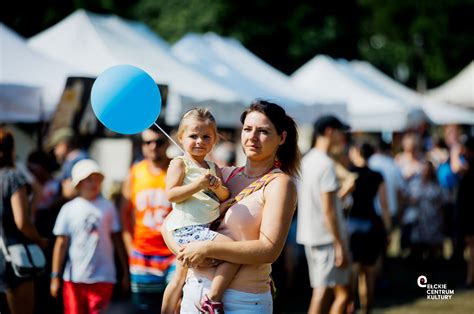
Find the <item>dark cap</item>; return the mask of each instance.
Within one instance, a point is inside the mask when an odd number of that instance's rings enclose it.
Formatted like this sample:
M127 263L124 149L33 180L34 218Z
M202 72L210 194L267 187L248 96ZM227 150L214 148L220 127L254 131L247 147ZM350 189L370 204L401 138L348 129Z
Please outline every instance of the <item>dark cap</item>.
M315 121L314 126L314 130L317 134L322 135L324 132L326 128L330 128L337 129L342 131L346 131L350 129L350 126L342 122L336 117L332 115L325 115L320 117Z

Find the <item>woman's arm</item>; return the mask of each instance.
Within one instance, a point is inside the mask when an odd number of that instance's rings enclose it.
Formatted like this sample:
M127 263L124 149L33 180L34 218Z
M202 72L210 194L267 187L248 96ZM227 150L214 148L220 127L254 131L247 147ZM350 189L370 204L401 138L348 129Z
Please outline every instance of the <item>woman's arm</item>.
M28 212L28 205L26 191L26 187L20 187L11 197L11 204L13 213L14 221L16 225L20 232L43 248L45 248L48 244L48 240L40 236L32 223L31 218Z
M167 171L166 182L166 194L169 201L176 203L183 202L194 194L202 190L209 188L209 176L212 176L208 173L204 174L198 180L182 186L183 182L185 173L185 166L184 162L180 159L175 159L170 162L169 167Z
M178 259L183 260L185 265L193 265L200 264L207 257L226 261L238 264L256 264L271 263L275 261L282 251L296 206L296 189L294 184L288 176L284 175L280 175L267 186L264 192L264 196L265 202L262 215L262 219L259 239L255 240L228 242L218 242L211 241L190 243L179 250Z

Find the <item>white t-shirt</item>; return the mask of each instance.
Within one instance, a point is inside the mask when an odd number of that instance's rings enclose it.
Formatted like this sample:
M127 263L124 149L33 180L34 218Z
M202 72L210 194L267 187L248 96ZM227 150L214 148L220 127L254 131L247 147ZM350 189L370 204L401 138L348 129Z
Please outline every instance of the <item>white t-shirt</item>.
M398 210L398 206L397 191L400 190L400 191L404 189L405 182L401 172L394 160L390 157L382 154L375 154L369 158L368 164L369 168L382 174L384 181L387 193L387 201L389 208L391 216L395 216ZM381 216L381 208L379 198L377 195L375 202L375 208L377 213Z
M333 243L334 239L326 224L322 210L321 194L324 193L337 191L339 187L337 179L333 160L324 153L313 148L303 157L302 164L301 179L298 186L297 243L309 246L321 245ZM337 211L336 214L339 230L343 236L341 238L345 238L345 230L343 223L342 211L339 205L340 201L336 201L336 207Z
M71 281L77 283L94 283L101 282L116 283L116 275L111 234L120 231L120 227L118 215L114 205L110 202L101 196L93 201L89 201L81 197L77 197L64 205L61 209L56 221L53 232L56 236L67 236L71 240L67 254L67 260L63 276L64 281Z

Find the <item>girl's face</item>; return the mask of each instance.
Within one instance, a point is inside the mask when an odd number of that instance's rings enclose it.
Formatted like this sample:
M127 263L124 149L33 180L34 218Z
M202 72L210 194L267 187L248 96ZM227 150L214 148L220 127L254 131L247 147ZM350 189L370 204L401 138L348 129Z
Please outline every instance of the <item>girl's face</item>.
M94 199L98 197L101 192L101 185L103 180L103 176L102 175L97 173L93 173L79 183L78 186L79 194L83 197L87 199Z
M186 124L185 130L181 138L181 142L186 153L187 153L194 158L200 159L204 159L207 154L211 151L217 139L216 138L215 130L214 126L212 122L193 119Z
M241 135L241 143L246 156L250 159L259 160L263 160L272 156L275 156L279 146L284 143L286 136L286 131L279 135L275 127L268 117L262 113L257 111L253 111L248 113L245 119Z

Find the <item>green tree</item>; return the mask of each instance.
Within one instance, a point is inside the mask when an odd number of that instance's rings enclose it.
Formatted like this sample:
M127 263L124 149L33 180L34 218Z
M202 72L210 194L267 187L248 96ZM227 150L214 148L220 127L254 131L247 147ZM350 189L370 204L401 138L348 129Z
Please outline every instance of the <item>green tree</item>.
M359 41L359 50L362 57L389 74L393 75L395 70L401 66L405 66L412 71L408 79L408 84L414 87L418 84L422 88L425 77L427 87L431 88L442 83L457 73L471 61L474 55L474 49L472 15L474 11L474 0L444 0L440 1L420 0L415 1L409 0L388 1L366 0L359 0L359 4L362 10L361 27L361 37Z

